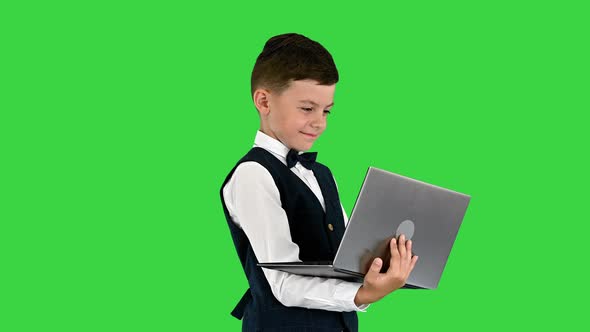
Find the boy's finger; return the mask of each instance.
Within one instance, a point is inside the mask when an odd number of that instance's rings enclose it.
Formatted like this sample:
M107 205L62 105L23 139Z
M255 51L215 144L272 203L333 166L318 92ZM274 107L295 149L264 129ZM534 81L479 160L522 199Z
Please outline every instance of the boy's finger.
M410 260L411 262L412 256L412 248L413 242L411 240L407 240L406 243L406 258L409 265Z
M366 276L365 274L365 279L372 280L374 280L379 274L381 270L382 264L382 260L379 258L375 258L372 263L368 270Z
M417 262L418 258L418 256L413 256L415 257L412 257L409 268L408 273L408 277L409 275L414 268Z
M392 238L390 242L390 251L391 255L390 262L390 266L388 271L393 269L394 268L398 269L400 264L400 254L398 250L397 241L395 238Z
M370 270L377 273L380 273L382 266L382 261L380 257L374 259L372 264L371 265Z
M403 234L401 234L399 238L398 248L400 256L402 260L406 259L406 242L405 235Z
M394 238L390 241L390 245L391 257L394 258L394 257L399 260L400 257L400 253L398 247L398 241Z

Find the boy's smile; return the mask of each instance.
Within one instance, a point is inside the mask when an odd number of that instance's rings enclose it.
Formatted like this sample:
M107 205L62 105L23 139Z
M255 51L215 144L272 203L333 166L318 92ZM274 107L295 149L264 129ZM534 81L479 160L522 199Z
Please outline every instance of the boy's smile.
M261 131L281 142L289 148L299 151L306 151L310 149L315 141L323 132L326 128L328 115L333 104L335 85L320 85L314 80L297 80L290 83L289 87L280 94L264 89L258 89L254 94L254 101L261 117Z

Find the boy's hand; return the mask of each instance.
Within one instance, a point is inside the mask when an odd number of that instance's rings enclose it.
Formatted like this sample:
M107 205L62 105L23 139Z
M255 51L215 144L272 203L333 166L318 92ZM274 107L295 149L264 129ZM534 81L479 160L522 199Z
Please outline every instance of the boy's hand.
M390 242L391 257L388 270L384 273L380 273L382 262L381 258L375 258L365 277L363 285L359 289L354 300L356 305L358 306L375 302L392 292L403 286L406 282L418 259L418 256L412 257L412 244L411 240L406 241L403 233L397 242L394 237Z

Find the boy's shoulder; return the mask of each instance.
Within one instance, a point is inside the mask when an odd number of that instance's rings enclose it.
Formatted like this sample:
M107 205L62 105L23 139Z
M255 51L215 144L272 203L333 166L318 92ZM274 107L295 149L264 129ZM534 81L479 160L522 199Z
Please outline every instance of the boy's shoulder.
M236 185L240 187L256 188L261 192L269 192L278 193L280 187L294 185L294 178L289 176L285 177L285 172L292 173L292 171L285 166L286 165L270 152L260 147L254 147L242 157L238 161L228 175L222 185L222 191L230 183L230 188L234 188ZM333 175L328 166L317 161L312 166L313 174L319 183L337 187L336 180Z
M275 156L270 152L263 148L259 147L253 147L243 156L238 160L230 173L237 173L241 176L247 174L248 176L257 175L266 176L276 172L280 169L284 169L285 165ZM333 176L328 166L316 160L312 167L314 173L326 173Z
M270 152L263 148L259 147L253 147L237 162L236 166L244 162L249 161L253 161L258 163L262 165L262 166L271 165L278 167L284 167L284 164L275 156ZM316 160L314 163L313 168L315 170L328 171L331 175L331 172L328 166Z

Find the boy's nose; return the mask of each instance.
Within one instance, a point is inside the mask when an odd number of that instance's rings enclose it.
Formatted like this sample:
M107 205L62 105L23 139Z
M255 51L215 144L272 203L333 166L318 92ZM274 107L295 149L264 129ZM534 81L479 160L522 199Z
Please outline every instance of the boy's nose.
M322 129L326 127L326 119L324 115L322 114L319 116L317 116L312 119L311 124L312 127L318 129Z

